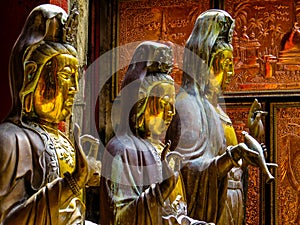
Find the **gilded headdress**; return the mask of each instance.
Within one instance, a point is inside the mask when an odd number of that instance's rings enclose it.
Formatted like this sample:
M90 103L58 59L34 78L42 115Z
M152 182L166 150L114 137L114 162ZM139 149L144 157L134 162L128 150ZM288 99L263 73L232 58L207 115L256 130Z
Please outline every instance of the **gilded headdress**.
M163 82L174 84L174 81L169 74L173 64L173 55L172 48L168 45L151 41L143 42L136 48L129 66L122 83L121 95L122 119L119 131L122 132L127 132L131 131L136 134L137 123L146 106L151 91L154 87ZM127 125L129 120L129 126Z
M13 48L10 60L10 77L11 89L13 100L13 107L11 111L10 118L17 121L21 116L21 112L20 108L24 108L24 100L34 89L39 79L40 72L45 63L51 58L59 54L70 54L76 57L76 37L78 21L78 15L77 4L74 4L69 15L61 8L55 5L49 4L43 4L33 9L27 19L20 35ZM30 61L34 61L37 65L37 71L25 77L26 64Z

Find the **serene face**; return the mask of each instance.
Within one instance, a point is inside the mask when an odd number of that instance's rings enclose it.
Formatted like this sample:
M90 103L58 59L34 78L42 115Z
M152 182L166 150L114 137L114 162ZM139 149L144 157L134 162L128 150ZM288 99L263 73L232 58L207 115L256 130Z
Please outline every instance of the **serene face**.
M174 108L175 100L175 89L173 84L167 83L161 83L153 88L149 97L146 108L145 113L145 128L148 132L152 137L161 135L164 131L165 132L170 124L174 114L175 114L175 106Z
M225 89L226 85L230 82L231 79L234 74L233 58L233 54L231 50L225 50L216 55L213 63L212 72L213 76L210 78L214 80L210 82L214 85L212 86L217 86L221 88L221 89Z
M78 60L74 57L70 55L66 54L62 54L52 58L44 67L42 71L36 88L34 94L34 106L35 112L40 119L52 123L58 123L64 120L71 113L75 95L78 90Z

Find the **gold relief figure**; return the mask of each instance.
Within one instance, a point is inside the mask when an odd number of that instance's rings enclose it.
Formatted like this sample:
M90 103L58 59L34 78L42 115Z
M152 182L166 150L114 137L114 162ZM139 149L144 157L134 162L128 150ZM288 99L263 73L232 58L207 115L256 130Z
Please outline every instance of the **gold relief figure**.
M298 65L299 63L300 44L299 43L300 29L299 25L296 21L293 26L283 37L281 43L281 47L279 55L279 63L285 65Z
M174 81L169 74L172 64L171 48L164 44L148 41L140 44L135 51L122 84L121 94L120 115L122 119L114 137L107 144L102 161L102 173L100 187L100 224L146 225L173 224L208 224L201 221L194 220L186 215L186 198L178 164L181 159L180 153L168 153L170 142L163 143L161 138L168 127L175 113L175 92Z
M172 144L170 149L178 152L184 156L182 174L186 195L188 216L196 219L219 224L243 224L244 219L243 190L241 179L242 173L240 166L241 161L246 161L252 164L259 159L259 151L256 147L252 149L244 143L238 143L235 132L230 119L218 104L218 98L224 86L229 82L230 77L234 75L232 49L231 45L234 25L234 21L228 13L222 10L213 9L204 12L197 19L193 30L186 44L184 55L182 85L176 99L176 113L166 135L166 140L170 139Z
M13 105L10 115L0 126L0 224L6 225L13 224L50 225L84 224L85 207L83 201L82 189L88 180L88 165L79 141L79 128L75 126L75 143L58 130L58 124L66 119L71 113L75 95L78 90L78 62L74 37L68 26L72 24L72 31L77 32L74 28L78 14L74 7L69 17L64 10L57 6L49 4L45 4L35 8L28 17L23 29L13 48L10 63L10 73L11 89L13 97Z

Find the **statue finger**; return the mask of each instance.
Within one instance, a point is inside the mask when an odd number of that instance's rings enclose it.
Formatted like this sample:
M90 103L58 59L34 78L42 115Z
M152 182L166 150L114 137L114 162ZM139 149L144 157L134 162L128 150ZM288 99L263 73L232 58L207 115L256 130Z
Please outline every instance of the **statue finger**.
M171 140L168 140L161 154L161 161L164 161L165 160L168 153L170 149L171 144Z

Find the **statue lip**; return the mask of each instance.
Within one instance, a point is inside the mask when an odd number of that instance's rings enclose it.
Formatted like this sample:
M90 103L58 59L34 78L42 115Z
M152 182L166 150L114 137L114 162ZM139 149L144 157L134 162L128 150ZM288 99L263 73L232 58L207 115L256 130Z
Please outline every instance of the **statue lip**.
M74 102L74 95L70 96L65 102L64 105L68 107L72 107Z
M66 101L65 104L65 106L70 107L74 106L73 105L73 100L72 102L70 101Z

